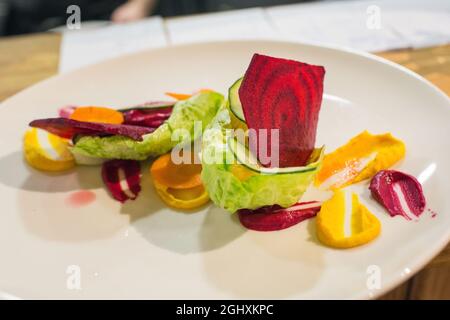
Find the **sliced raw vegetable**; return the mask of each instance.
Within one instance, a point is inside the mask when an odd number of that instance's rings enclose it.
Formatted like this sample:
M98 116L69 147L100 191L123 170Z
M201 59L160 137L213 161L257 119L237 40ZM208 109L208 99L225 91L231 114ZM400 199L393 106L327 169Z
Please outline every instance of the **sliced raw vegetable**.
M369 188L374 198L388 211L391 216L401 215L408 220L416 220L423 212L426 205L426 201L421 184L415 177L399 171L391 170L382 170L375 175L372 179Z
M90 106L84 107L77 107L74 111L70 116L70 119L86 122L90 122L112 124L122 124L124 120L123 114L119 111L112 109L104 107Z
M63 171L72 168L75 164L74 159L68 149L69 144L69 140L63 139L57 136L42 130L34 128L32 128L25 133L24 140L24 156L29 165L39 170L50 171Z
M185 100L191 97L193 95L191 94L174 93L172 92L166 92L165 94L177 100Z
M159 157L153 164L151 168L152 176L161 183L171 188L180 189L193 188L202 185L202 182L200 178L201 171L202 169L201 164L192 162L188 163L175 164L172 160L171 153L168 153ZM193 157L190 158L194 161Z
M307 164L305 168L301 167L296 171L283 174L274 173L269 170L268 174L254 170L247 169L252 165L245 166L239 163L232 150L232 144L227 144L226 129L230 122L228 110L224 107L220 111L204 133L202 141L202 169L201 178L210 197L216 205L233 213L240 209L256 209L264 206L277 204L285 208L294 205L313 180L322 160L322 150L320 149L314 153L315 157L311 159L311 163Z
M166 153L179 143L187 143L194 140L199 137L201 130L194 130L197 123L201 125L196 127L203 130L206 126L216 114L218 110L223 104L223 96L215 92L199 93L187 100L177 102L172 113L167 121L157 128L153 133L146 135L141 142L131 140L130 138L120 136L100 137L85 136L77 140L72 152L92 157L115 159L126 159L143 160L149 157L154 157ZM183 133L189 133L186 135L181 135L180 140L174 139L172 133L177 131Z
M191 94L178 93L170 92L166 92L165 94L177 100L184 100L188 99L194 95L200 93L214 92L210 89L201 89Z
M322 167L316 177L316 185L321 185L321 188L338 188L370 178L378 171L389 168L404 157L405 153L405 144L400 140L394 137L389 133L378 135L373 135L366 130L351 139L348 143L340 147L329 154L325 155Z
M325 245L336 248L349 248L359 246L367 243L375 239L379 234L381 229L381 225L378 219L362 204L361 204L357 195L348 193L340 189L336 191L331 199L323 203L321 209L317 215L316 222L316 230L318 239ZM346 212L350 213L348 216Z
M171 152L158 158L152 165L150 170L154 185L157 192L164 202L173 207L184 209L191 209L205 204L209 199L201 180L200 175L202 169L200 164L194 163L194 156L191 156L191 162L176 164L172 161Z
M100 136L98 135L118 135L127 137L137 141L142 141L142 136L154 131L154 129L145 127L117 124L112 124L89 122L84 122L71 119L61 118L50 118L46 119L40 119L32 121L29 125L32 127L40 128L66 139L72 139L77 134Z
M248 129L246 124L245 119L242 108L242 105L240 101L238 91L241 84L243 78L239 78L229 89L228 94L228 107L230 111L231 126L235 129L241 129L245 131Z
M326 70L321 66L316 66L291 60L276 58L258 54L254 55L238 91L240 100L247 125L249 129L254 129L257 133L261 129L267 129L267 141L260 141L260 139L266 140L266 136L253 135L251 143L258 148L258 158L264 166L275 166L271 163L265 163L259 156L259 146L267 146L267 154L269 159L275 156L271 155L272 138L271 129L279 129L279 167L296 167L305 165L310 157L315 145L316 132L323 91L323 81Z
M126 111L139 110L145 112L150 112L150 113L159 109L164 109L175 106L176 101L148 101L150 102L145 102L145 103L134 106L121 109L117 110L123 113L128 112Z
M133 200L137 198L141 190L140 182L141 178L140 165L139 161L129 160L111 160L104 163L102 167L102 177L104 182L111 194L113 198L123 203L124 202L129 199Z
M156 129L165 121L169 118L172 112L173 108L174 107L170 106L165 108L145 109L136 109L123 112L125 118L124 123L125 124L142 126L151 127Z
M318 168L309 166L294 167L280 168L276 167L272 168L267 168L261 165L256 157L250 151L247 147L240 143L234 138L228 138L228 146L233 153L238 163L255 172L260 174L264 174L268 175L273 174L286 174L306 172L310 171L314 171ZM310 154L310 159L308 159L308 163L312 163L321 157L320 153L322 152L323 148L314 150L314 152Z
M239 217L240 221L246 228L258 231L273 231L285 229L297 224L304 220L314 217L319 211L321 206L320 202L313 201L311 202L307 202L297 203L288 208L283 208L277 205L263 207L255 210L244 209L238 210Z

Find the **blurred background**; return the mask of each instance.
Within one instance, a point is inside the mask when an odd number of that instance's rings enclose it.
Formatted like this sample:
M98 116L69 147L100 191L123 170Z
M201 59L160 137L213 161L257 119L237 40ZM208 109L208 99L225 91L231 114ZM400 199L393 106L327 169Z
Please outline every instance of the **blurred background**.
M166 17L228 10L246 8L257 6L265 6L304 2L300 0L0 0L0 35L11 35L45 31L65 24L67 17L66 8L71 5L77 5L81 8L83 21L109 20L119 23L135 21L151 15L159 15Z
M111 21L115 23L121 23L135 21L154 15L165 17L170 17L223 11L254 7L264 7L307 2L335 2L340 0L206 0L0 0L0 36L5 36L45 31L65 24L67 19L67 8L71 5L80 6L83 22L96 21ZM375 4L382 3L386 6L396 6L407 11L413 7L419 6L422 10L427 9L443 10L448 13L450 6L450 0L389 0L387 1L370 1ZM364 2L370 4L369 1L359 1ZM442 28L448 27L444 24ZM344 3L350 1L340 1Z
M442 71L449 69L450 62L450 0L0 0L0 55L4 57L0 70L0 76L7 71L5 61L16 62L23 54L23 59L38 59L40 53L46 52L55 59L58 73L67 72L84 66L138 51L186 43L227 40L266 39L284 40L323 45L344 47L383 55L396 60L416 72L432 77L439 73L439 86L445 89L450 86L449 73ZM396 50L407 50L401 55L388 54ZM432 48L423 55L421 49ZM34 54L29 48L36 48L38 54ZM429 69L427 65L435 65L436 69Z

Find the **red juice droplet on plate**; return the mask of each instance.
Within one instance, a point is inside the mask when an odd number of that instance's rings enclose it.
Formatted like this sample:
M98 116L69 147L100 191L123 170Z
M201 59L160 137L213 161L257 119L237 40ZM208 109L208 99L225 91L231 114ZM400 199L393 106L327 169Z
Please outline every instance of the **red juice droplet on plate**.
M82 207L87 205L95 201L96 197L95 193L91 191L85 190L80 190L82 191L77 191L70 194L66 199L66 203L70 206L76 208Z

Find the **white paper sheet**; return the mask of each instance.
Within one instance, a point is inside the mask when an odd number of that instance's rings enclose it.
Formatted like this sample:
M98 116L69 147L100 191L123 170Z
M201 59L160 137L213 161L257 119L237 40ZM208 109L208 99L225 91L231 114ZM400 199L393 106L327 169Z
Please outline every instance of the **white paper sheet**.
M343 46L366 51L379 51L409 47L421 47L441 44L450 42L450 1L432 1L381 0L377 1L346 1L322 2L274 7L266 9L267 16L281 37L295 41L314 42ZM375 15L373 9L377 11L379 25L377 27L368 20Z
M426 10L422 11L414 10L398 10L387 12L383 17L384 21L396 32L407 41L410 47L417 48L432 46L449 43L450 41L450 0L448 1L449 11L430 11Z
M59 69L60 72L65 72L76 69L80 67L108 59L150 48L162 47L167 45L162 17L153 17L138 22L116 25L110 25L96 29L69 31L64 32L61 47Z
M248 9L209 14L178 18L166 20L166 25L168 32L169 42L175 44L194 42L236 39L251 39L272 38L277 35L265 17L265 11L261 8Z
M366 51L379 51L410 47L416 48L450 43L450 0L375 0L373 1L326 1L274 7L265 9L256 8L208 14L171 18L164 21L159 17L153 17L139 22L120 25L111 25L93 29L86 26L86 30L64 32L61 47L60 72L68 71L96 62L145 49L183 43L209 41L240 39L287 39L295 41L320 43L343 46ZM380 11L380 28L370 28L367 24L369 6L376 5Z

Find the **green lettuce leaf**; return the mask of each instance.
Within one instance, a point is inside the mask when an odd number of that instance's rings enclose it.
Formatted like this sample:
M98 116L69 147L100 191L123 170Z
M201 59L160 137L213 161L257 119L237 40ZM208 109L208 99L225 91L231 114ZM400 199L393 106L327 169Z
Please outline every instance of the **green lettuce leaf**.
M84 156L84 158L89 157L109 159L122 159L143 160L149 157L154 157L169 152L173 147L179 143L186 143L192 141L197 138L214 117L219 109L224 103L224 99L221 94L214 92L204 92L195 95L187 100L180 101L175 105L172 113L168 120L152 133L144 136L142 141L136 141L124 136L110 136L106 137L90 136L85 136L80 138L71 149L74 155ZM197 121L201 122L200 128L194 126Z
M242 181L232 173L231 169L234 164L230 164L226 159L233 159L234 155L226 145L227 137L226 129L230 127L230 117L227 108L222 108L203 134L202 145L202 170L201 177L204 185L211 199L216 205L233 213L242 208L255 209L263 206L277 204L283 207L288 207L296 203L313 180L321 164L323 156L323 148L315 150L312 162L306 166L311 171L275 174L255 174Z

